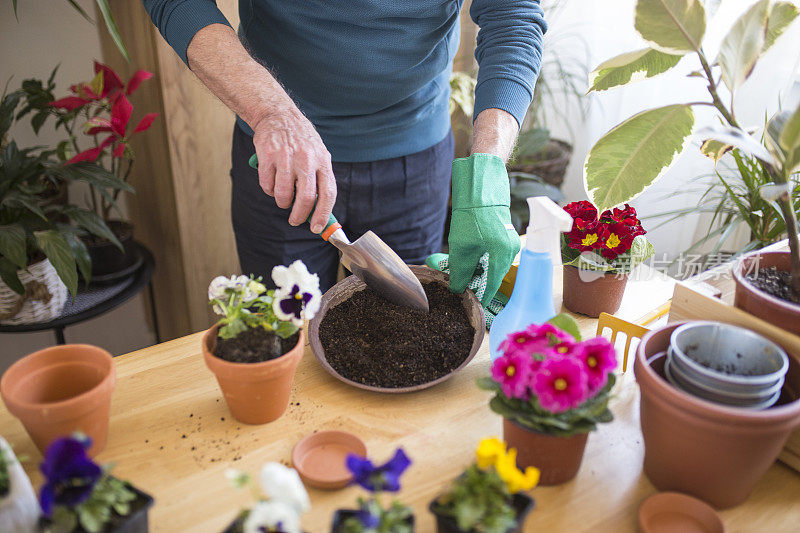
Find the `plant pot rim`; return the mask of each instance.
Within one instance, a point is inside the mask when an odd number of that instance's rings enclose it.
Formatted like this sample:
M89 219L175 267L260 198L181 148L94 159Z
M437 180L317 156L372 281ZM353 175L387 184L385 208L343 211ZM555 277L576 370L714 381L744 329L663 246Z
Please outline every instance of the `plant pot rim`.
M667 404L686 413L726 425L741 423L746 423L750 425L769 425L779 422L789 423L793 419L797 420L794 425L800 424L800 397L786 404L761 411L756 411L726 406L698 398L677 389L656 373L648 363L644 348L655 335L666 329L674 329L689 321L681 321L650 331L643 337L635 356L634 373L642 394L656 394L665 398ZM645 393L645 387L650 390ZM796 365L800 363L795 359Z
M332 305L331 300L353 287L351 295L365 288L366 284L352 274L336 284L323 295L319 311L309 323L309 340L314 356L328 373L343 382L354 387L374 392L389 393L403 393L419 391L439 384L451 378L469 364L474 358L483 342L486 331L483 308L471 289L466 289L462 297L462 304L475 331L471 348L469 353L462 363L452 371L432 381L417 385L396 388L380 387L368 385L348 379L337 372L327 360L319 335L322 320L329 309L345 301L343 300ZM423 282L436 282L445 284L449 283L449 275L440 271L421 265L409 265L412 272Z
M577 267L573 265L561 264L565 268L571 268L577 270L586 272L590 272L602 275L604 277L614 276L615 277L619 276L627 278L630 274L630 272L624 273L617 272L613 271L602 271L590 269L585 269Z
M58 411L71 411L91 397L102 395L104 390L114 385L116 376L113 358L109 352L100 347L88 344L65 344L45 348L27 355L14 363L5 371L0 379L0 393L9 411L17 413L23 411L35 411L46 409L51 412ZM34 359L52 358L53 353L73 351L78 349L82 352L92 352L99 356L100 364L94 365L106 372L103 378L91 388L67 399L50 402L33 402L21 400L11 393L10 384L16 373L24 371L20 369Z
M595 424L595 428L585 432L577 432L572 435L566 437L536 430L527 427L519 423L512 419L502 416L501 417L502 419L515 426L525 431L538 435L546 437L551 437L561 439L579 438L581 437L590 435L593 432L597 430L597 427L600 423Z
M216 373L214 368L228 371L239 372L248 370L254 373L260 371L277 369L285 364L289 359L287 356L296 352L303 353L303 348L305 341L305 333L304 328L300 328L298 332L299 336L297 344L289 350L280 356L270 360L253 363L233 362L222 359L213 354L219 326L215 324L205 332L203 338L203 351L204 357L209 367ZM259 378L259 376L254 376L254 380Z
M745 255L737 260L732 269L732 274L736 283L744 288L757 294L759 298L764 300L772 306L777 307L786 312L797 314L800 313L800 305L793 304L763 291L749 282L743 272L750 262L760 256L768 256L789 255L790 251L768 251L756 250Z

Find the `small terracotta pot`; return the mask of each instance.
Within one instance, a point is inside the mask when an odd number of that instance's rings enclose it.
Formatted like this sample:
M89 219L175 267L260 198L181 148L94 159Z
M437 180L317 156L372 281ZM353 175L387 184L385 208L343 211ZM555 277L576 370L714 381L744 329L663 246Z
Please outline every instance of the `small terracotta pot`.
M587 433L575 435L571 437L559 437L531 431L509 420L503 418L503 435L508 447L517 449L517 466L522 469L533 466L540 470L540 476L539 485L547 486L558 485L571 480L576 476L581 464L588 437Z
M19 419L38 448L42 453L53 440L80 431L92 439L92 445L88 453L93 456L103 450L107 441L111 396L115 383L115 369L112 357L107 351L95 346L80 344L68 344L44 349L25 356L5 371L0 382L0 392L8 410Z
M640 418L645 447L644 472L658 490L683 492L697 497L719 508L731 507L742 503L749 495L756 483L774 462L792 431L800 425L800 365L796 354L789 354L790 363L781 397L776 406L759 411L724 406L697 398L674 387L665 378L663 372L664 356L655 357L668 348L672 331L681 324L672 324L646 334L637 350L634 372L641 391Z
M222 391L231 414L239 421L246 424L263 424L276 420L284 413L288 405L291 388L297 365L302 358L305 341L304 332L301 328L297 345L288 352L278 358L258 363L236 363L223 360L213 355L217 337L217 325L207 331L204 336L202 346L204 358L207 366L215 376Z
M800 306L791 303L768 294L754 287L744 276L748 273L755 273L756 269L775 267L779 270L790 271L791 261L789 252L766 252L756 251L741 258L734 266L732 270L734 280L736 285L735 290L734 306L777 326L800 336Z
M628 275L611 274L579 269L570 265L563 265L563 287L562 294L564 306L570 311L596 318L603 312L613 314L619 309L628 279Z

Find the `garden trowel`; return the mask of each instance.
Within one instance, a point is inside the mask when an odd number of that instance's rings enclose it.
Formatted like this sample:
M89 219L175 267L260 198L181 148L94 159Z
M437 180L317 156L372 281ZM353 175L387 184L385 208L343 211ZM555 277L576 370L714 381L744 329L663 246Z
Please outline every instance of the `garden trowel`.
M397 304L428 312L429 308L427 297L419 280L402 260L383 240L370 230L351 243L344 231L332 213L324 229L320 234L322 238L337 247L342 253L341 264L367 285L390 301ZM250 167L257 168L258 164L257 158L254 154L249 161Z

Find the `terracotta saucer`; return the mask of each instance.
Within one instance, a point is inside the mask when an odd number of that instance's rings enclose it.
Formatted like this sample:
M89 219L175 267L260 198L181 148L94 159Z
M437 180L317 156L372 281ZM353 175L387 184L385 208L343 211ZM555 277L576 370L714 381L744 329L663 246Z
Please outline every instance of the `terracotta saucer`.
M366 457L366 446L357 436L343 431L322 431L307 436L296 444L292 452L292 460L293 466L307 485L320 489L329 490L338 489L346 486L353 478L345 466L345 457L351 453Z
M647 498L641 505L638 512L639 529L644 533L725 533L725 527L719 515L711 506L696 498L678 492L661 492Z

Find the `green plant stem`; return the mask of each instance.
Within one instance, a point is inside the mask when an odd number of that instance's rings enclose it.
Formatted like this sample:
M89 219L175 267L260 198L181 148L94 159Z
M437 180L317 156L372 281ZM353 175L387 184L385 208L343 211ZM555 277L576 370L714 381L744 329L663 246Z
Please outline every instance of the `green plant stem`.
M708 90L713 100L713 104L732 127L740 128L731 111L728 110L720 98L717 91L717 85L714 79L713 74L702 50L697 50L697 54L708 81Z
M790 251L791 265L790 269L792 288L796 295L800 295L800 239L798 238L797 221L792 205L791 195L787 192L782 195L776 200L782 212L786 222L786 226Z

